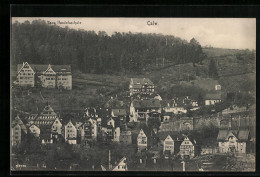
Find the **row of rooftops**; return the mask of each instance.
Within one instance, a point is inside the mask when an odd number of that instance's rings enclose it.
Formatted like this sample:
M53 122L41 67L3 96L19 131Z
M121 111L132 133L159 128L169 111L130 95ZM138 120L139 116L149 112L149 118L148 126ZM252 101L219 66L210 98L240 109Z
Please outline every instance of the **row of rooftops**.
M43 72L47 71L47 70L50 66L51 68L54 72L61 73L69 72L70 74L71 70L71 66L69 65L50 65L50 64L48 65L44 64L46 65L40 64L29 64L26 62L22 63L24 64L19 64L18 63L17 68L18 73L21 69L23 67L26 65L29 65L32 69L33 71L37 73L38 72Z
M250 137L250 131L248 129L232 130L225 129L224 131L223 129L221 130L220 128L217 139L219 141L224 141L228 139L228 137L233 135L234 136L237 138L237 141L248 141Z
M190 133L186 134L183 134L179 132L175 131L158 132L157 134L149 130L145 129L141 129L140 132L142 131L144 132L146 137L149 138L153 137L152 136L156 137L161 141L165 141L168 136L170 136L171 139L176 142L181 142L185 140L185 138L191 141L193 145L197 145L196 137ZM240 142L246 142L250 141L250 132L248 129L232 130L226 130L228 129L222 130L220 128L217 138L217 142L221 142L228 141L228 139L231 135L232 136L236 137L237 140L235 141ZM202 145L206 143L200 142L197 144ZM214 146L214 144L210 143L210 146Z
M32 114L27 117L27 121L31 121L38 122L36 121L43 122L48 122L48 124L52 124L57 117L61 117L64 121L72 119L73 120L84 120L87 118L86 117L99 118L97 117L104 119L104 120L114 116L115 117L126 117L128 114L125 109L111 109L91 108L86 108L85 112L85 116L84 115L84 111L82 111L82 115L78 115L66 114L60 115L56 114L49 104L47 104L42 110L42 111L37 114ZM160 101L158 100L135 100L133 103L136 108L160 108ZM172 114L168 114L166 113L162 115L166 115L173 116ZM89 115L86 115L87 111Z
M151 139L153 137L157 137L160 141L164 141L169 135L171 139L176 142L181 142L185 140L185 138L187 138L191 141L193 145L196 145L197 143L194 136L191 134L190 133L186 134L185 134L175 131L160 132L156 133L152 130L151 130L148 128L146 128L142 127L140 131L140 132L143 131L145 135L148 139L150 139L149 141L154 141L152 140Z

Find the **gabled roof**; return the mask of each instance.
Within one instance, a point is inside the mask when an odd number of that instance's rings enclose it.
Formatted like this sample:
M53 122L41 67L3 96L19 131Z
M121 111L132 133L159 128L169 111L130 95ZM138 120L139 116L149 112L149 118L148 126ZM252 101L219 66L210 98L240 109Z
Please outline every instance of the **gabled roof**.
M36 117L35 120L39 120L43 119L39 117L41 116L52 116L57 117L57 115L49 104L48 103ZM51 119L49 120L53 121L57 118L51 118L53 119ZM50 121L48 120L47 120L45 121Z
M111 119L113 119L115 122L115 128L119 127L120 125L120 119L116 117L115 118L109 117L103 117L101 120L101 126L104 127L109 127L109 125L107 125L108 121Z
M22 63L24 64L18 64L17 69L17 73L19 74L22 69L22 67L23 69L25 65L27 65L33 70L33 68L26 62ZM32 72L36 73L35 72L35 71Z
M142 126L138 134L139 136L140 131L143 130L143 131L147 137L148 138L152 137L156 137L154 130L151 128L146 126Z
M167 131L163 132L159 132L155 135L162 141L163 141L168 137L166 136L170 136L173 140L178 140L176 139L181 140L183 140L183 136L180 134L178 133L180 132L174 131Z
M112 109L112 114L113 112L114 116L126 116L126 110L124 109Z
M126 160L126 157L121 158L118 162L117 164L115 160L118 159L113 156L111 156L111 163L112 161L111 165L111 169L109 169L109 165L107 160L105 163L101 164L101 167L102 171L111 171L115 170L116 171L115 169L119 164L125 160ZM116 165L113 165L114 164Z
M19 125L24 132L25 133L27 134L27 128L23 122L18 115L14 118L16 119L12 121L12 126L15 126L16 124L20 124Z
M159 100L149 99L145 100L134 100L133 102L133 106L136 108L159 108L161 107L160 102Z
M67 126L69 124L71 124L76 128L74 124L76 123L74 122L73 124L72 120L69 120L67 124L64 125Z
M187 139L194 145L196 145L197 144L195 138L195 137L190 134L191 135L184 135L184 137L183 141L185 141L185 139Z
M144 129L140 129L139 134L138 132L138 137L141 133L145 133L143 134L147 137L146 133L142 130Z
M51 67L54 71L55 72L71 72L71 66L69 65L51 65ZM42 72L46 71L49 65L35 64L29 64L34 71L35 72ZM18 72L22 67L23 66L22 64L18 64L17 69Z
M243 141L247 141L249 138L249 133L250 133L248 129L244 129L246 130L240 130L238 131L238 135L237 135L239 140Z
M225 141L231 133L240 141L247 141L249 138L249 133L250 133L248 129L236 130L222 130L224 129L220 130L219 131L217 139L219 141Z
M116 165L112 167L112 168L114 171L116 167L125 160L126 160L126 157L123 157ZM127 170L127 169L126 168L126 170Z

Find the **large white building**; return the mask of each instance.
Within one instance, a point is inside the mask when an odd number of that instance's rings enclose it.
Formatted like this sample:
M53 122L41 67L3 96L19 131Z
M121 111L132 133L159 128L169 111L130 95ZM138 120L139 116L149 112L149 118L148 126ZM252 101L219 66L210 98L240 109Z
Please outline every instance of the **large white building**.
M235 153L247 153L247 151L249 143L250 138L250 134L249 130L245 129L246 130L219 130L218 136L217 138L219 150L220 153L230 153L228 152Z
M154 85L152 81L150 79L146 78L131 78L130 81L129 88L130 92L130 96L134 95L135 94L150 94L150 96L153 92L154 94Z
M146 135L142 129L141 129L139 133L137 138L137 142L138 152L141 152L143 150L147 150L148 141L147 143L148 140Z
M22 63L24 64L18 64L17 69L17 84L20 86L24 86L33 87L38 86L48 88L62 88L67 90L71 90L72 88L72 81L71 66L69 65L47 65L29 64L26 62Z

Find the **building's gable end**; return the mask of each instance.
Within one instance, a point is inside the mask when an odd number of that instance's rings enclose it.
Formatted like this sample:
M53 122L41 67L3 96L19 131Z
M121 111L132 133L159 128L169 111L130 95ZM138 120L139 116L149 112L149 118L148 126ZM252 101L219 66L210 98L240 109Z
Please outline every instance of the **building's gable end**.
M50 73L55 74L57 73L52 69L51 65L48 65L48 67L44 73L42 74L52 74Z
M170 135L168 135L165 140L166 141L173 141L173 140Z
M30 65L26 62L25 62L20 69L17 74L19 75L20 72L25 68L30 70L34 72L32 73L35 74L35 72ZM27 67L29 68L26 68Z
M227 135L225 140L228 141L229 137L233 136L235 139L236 141L238 139L236 135L231 131L229 131Z

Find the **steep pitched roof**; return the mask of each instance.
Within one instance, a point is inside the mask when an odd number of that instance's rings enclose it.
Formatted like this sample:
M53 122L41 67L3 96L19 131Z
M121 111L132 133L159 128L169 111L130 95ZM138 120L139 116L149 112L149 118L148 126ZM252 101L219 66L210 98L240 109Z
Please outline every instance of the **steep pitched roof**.
M111 127L108 125L107 124L110 119L113 119L115 122L115 128L119 127L120 125L120 119L118 118L107 117L103 117L101 120L101 126L104 127Z
M238 140L239 141L247 141L249 139L249 135L250 133L248 129L243 129L241 130L219 130L219 131L217 139L219 141L224 141L231 132Z
M224 141L225 140L229 130L219 130L218 136L217 139L219 141Z
M135 108L159 108L161 107L160 102L159 100L149 99L145 100L134 100L133 105Z
M195 139L195 137L190 134L188 135L184 135L184 140L183 140L184 142L185 138L188 138L190 142L194 145L198 144L197 143Z
M71 72L71 66L69 65L51 65L51 68L56 72ZM34 71L35 72L42 72L46 71L49 65L35 64L29 64ZM22 64L18 64L17 69L17 71L19 71L23 65Z
M17 117L16 115L15 120L12 121L12 126L17 125L15 124L19 124L19 125L24 132L25 133L27 134L27 128L23 122L18 115Z
M249 138L249 133L250 133L248 129L244 129L246 130L240 130L238 131L238 135L237 135L239 140L242 141L247 141Z
M116 167L120 164L126 160L126 157L125 157L121 158L121 160L114 166L112 166L112 169L116 171ZM127 169L126 168L126 170L127 170Z
M183 136L180 134L178 133L180 132L172 131L167 131L163 132L159 132L155 135L162 141L164 141L167 137L169 134L170 136L173 140L178 140L176 139L181 140L183 140Z

